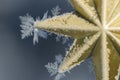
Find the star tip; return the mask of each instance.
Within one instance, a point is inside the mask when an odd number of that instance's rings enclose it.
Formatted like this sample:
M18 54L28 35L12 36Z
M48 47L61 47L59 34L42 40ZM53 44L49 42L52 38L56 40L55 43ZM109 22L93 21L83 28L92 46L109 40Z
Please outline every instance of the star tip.
M36 27L37 28L39 24L39 21L35 21L34 23L34 27Z

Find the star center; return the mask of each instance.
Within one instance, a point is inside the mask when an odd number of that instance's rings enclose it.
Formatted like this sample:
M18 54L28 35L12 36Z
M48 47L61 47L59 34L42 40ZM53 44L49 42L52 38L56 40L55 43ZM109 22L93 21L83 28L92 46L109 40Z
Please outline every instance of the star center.
M100 30L101 32L105 32L109 30L108 26L106 25L105 25L101 27Z

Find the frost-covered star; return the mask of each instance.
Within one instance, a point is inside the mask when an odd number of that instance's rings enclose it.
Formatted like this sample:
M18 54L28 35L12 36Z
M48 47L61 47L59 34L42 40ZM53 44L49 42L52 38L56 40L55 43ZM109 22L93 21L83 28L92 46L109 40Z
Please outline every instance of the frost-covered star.
M120 68L120 0L70 0L70 1L75 9L76 11L71 13L67 13L62 15L52 17L45 20L35 22L34 25L36 28L46 30L55 33L60 34L74 38L74 43L73 43L59 67L58 72L61 73L68 71L78 65L86 59L92 55L94 67L96 76L96 80L118 80Z

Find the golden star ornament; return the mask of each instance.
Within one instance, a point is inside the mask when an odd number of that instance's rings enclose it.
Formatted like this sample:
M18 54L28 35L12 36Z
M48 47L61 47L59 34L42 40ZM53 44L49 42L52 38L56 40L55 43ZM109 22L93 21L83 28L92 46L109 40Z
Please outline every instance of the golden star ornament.
M70 70L78 65L86 59L92 56L93 60L94 68L96 76L96 80L118 80L119 76L120 66L120 0L70 0L70 1L72 5L75 9L75 11L71 13L66 13L62 15L52 17L45 20L39 21L35 21L34 25L36 28L45 30L58 34L62 34L62 35L74 38L74 42L73 43L59 67L58 71L59 73L63 73Z

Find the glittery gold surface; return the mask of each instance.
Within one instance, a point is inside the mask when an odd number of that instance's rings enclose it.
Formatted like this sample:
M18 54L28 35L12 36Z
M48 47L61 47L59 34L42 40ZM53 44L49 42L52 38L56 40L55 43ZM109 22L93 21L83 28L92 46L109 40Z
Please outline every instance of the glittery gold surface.
M63 14L63 15L53 17L46 20L41 21L37 21L35 22L35 26L38 28L47 30L55 33L60 34L74 38L74 42L64 59L59 68L59 72L62 73L67 71L73 68L78 65L91 55L93 58L94 67L96 76L96 80L118 80L120 67L120 0L71 0L71 2L73 6L77 12Z

